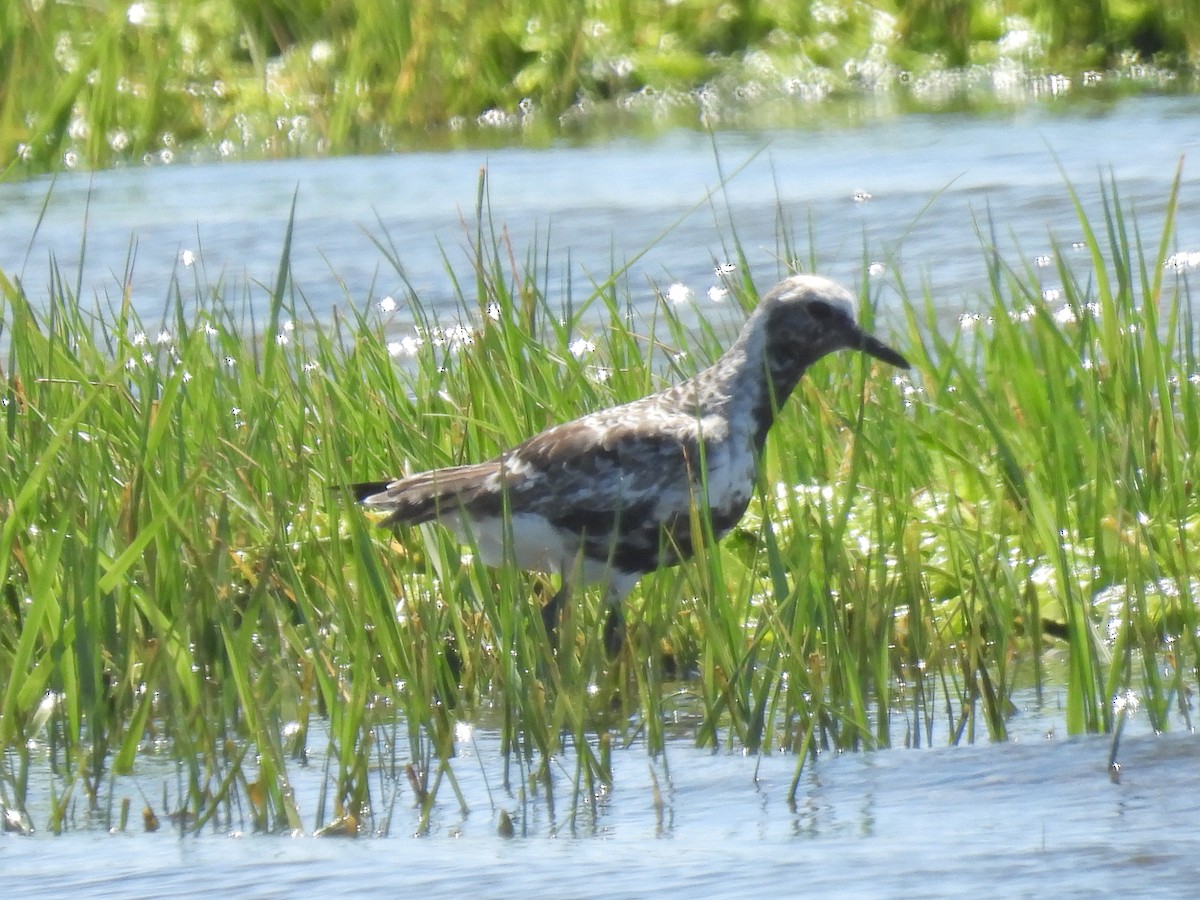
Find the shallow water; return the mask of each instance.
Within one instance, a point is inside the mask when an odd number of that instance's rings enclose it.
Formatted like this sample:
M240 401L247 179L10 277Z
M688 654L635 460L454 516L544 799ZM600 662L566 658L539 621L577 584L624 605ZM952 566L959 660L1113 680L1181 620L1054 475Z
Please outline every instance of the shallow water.
M797 762L793 756L756 757L701 751L679 741L668 748L666 766L636 747L614 754L615 788L570 823L570 776L558 773L558 818L551 816L544 796L531 799L525 809L499 786L493 738L479 733L454 764L471 812L464 817L449 791L441 793L429 836L413 838L411 795L402 790L390 836L356 840L217 834L181 837L166 828L158 833L109 835L100 830L71 831L64 836L0 837L5 895L133 896L218 894L273 896L348 894L451 896L474 892L487 897L696 895L749 896L789 895L962 896L1094 895L1120 892L1143 896L1190 896L1200 874L1200 835L1194 827L1200 808L1200 740L1186 732L1154 736L1132 723L1119 748L1120 778L1114 782L1107 770L1111 738L1056 738L1053 717L1034 715L1021 736L1005 744L823 756L803 772L794 809L786 800ZM496 835L500 807L514 816L517 836L507 840ZM150 794L160 787L144 775L139 783Z
M629 261L633 302L651 307L659 290L676 281L687 284L703 306L717 264L732 261L735 233L762 288L780 274L778 235L782 221L804 261L812 252L824 273L858 283L866 262L882 265L881 285L898 273L914 292L928 280L937 304L950 316L979 302L986 290L986 268L978 232L992 230L1008 261L1032 260L1082 238L1064 178L1071 179L1090 214L1099 215L1099 181L1111 177L1138 215L1147 247L1154 248L1170 184L1181 158L1200 149L1200 96L1143 98L1104 106L1034 107L988 118L952 113L873 120L856 127L748 133L675 131L652 140L622 139L594 146L399 154L369 157L132 168L14 184L0 185L0 270L22 278L33 296L45 296L50 258L83 287L82 298L120 298L127 256L134 255L132 299L149 326L162 314L172 272L178 273L186 297L199 279L266 308L266 286L275 282L291 202L297 200L292 266L296 283L320 320L336 305L363 305L390 294L402 299L405 283L372 240L394 242L407 279L425 307L444 318L457 316L443 254L460 273L469 273L466 222L473 222L480 168L486 166L492 221L510 234L516 258L549 265L545 280L551 300L585 296L592 283ZM1179 212L1177 249L1200 251L1200 205L1187 201L1197 177L1185 168L1185 193Z
M820 269L859 282L865 260L917 288L926 280L948 319L984 295L986 270L976 229L990 220L1001 246L1029 260L1081 238L1063 173L1095 213L1099 179L1111 175L1136 210L1151 248L1179 157L1200 150L1200 98L1177 96L1058 112L1043 106L997 117L913 116L815 131L701 134L677 131L651 141L620 140L597 146L145 168L62 176L54 186L37 237L31 235L50 186L46 180L0 186L0 268L44 297L49 258L74 273L86 224L82 296L119 298L127 253L136 246L132 298L149 325L161 314L173 270L188 290L197 277L265 306L264 284L273 283L293 194L298 198L292 261L296 283L321 319L336 305L364 305L404 288L371 238L391 235L413 289L446 319L458 315L441 254L466 271L464 218L473 218L478 169L488 166L491 214L510 231L519 261L537 239L549 264L549 294L583 296L592 282L633 257L629 286L637 303L656 303L655 289L679 281L692 288L702 311L715 264L729 261L734 230L762 287L778 274L778 206L807 257L809 221ZM615 788L570 824L569 776L561 774L555 811L538 796L525 805L499 788L495 738L480 730L454 765L472 811L464 817L447 789L441 793L429 836L417 840L410 793L402 786L389 836L356 841L226 835L121 834L83 827L61 837L0 835L0 889L5 896L388 893L587 896L812 894L949 895L1192 894L1200 878L1200 741L1185 731L1155 737L1136 717L1121 744L1121 782L1108 778L1109 738L1066 739L1062 716L1042 707L1016 719L1009 744L824 756L805 770L794 810L785 802L797 759L714 754L673 742L665 766L637 747L614 753ZM1198 181L1187 168L1175 250L1200 252L1200 206L1190 200ZM141 808L140 790L155 800L175 773L142 770L117 791ZM316 759L297 783L308 816L322 787ZM495 830L500 807L516 815L519 838L503 841ZM729 186L708 205L703 198L720 181L714 143Z

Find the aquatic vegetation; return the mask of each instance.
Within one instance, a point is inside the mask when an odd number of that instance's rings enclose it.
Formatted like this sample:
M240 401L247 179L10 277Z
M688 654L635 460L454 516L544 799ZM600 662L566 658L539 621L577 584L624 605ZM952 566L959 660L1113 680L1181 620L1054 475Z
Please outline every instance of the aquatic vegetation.
M798 771L818 751L1005 738L1015 689L1065 683L1068 730L1115 733L1134 710L1159 729L1189 717L1200 639L1192 549L1199 521L1200 378L1191 314L1189 249L1172 245L1178 182L1165 219L1147 232L1105 185L1103 222L1079 218L1086 240L1040 261L1010 263L985 246L992 307L961 329L939 329L931 297L912 294L895 266L862 281L868 328L879 279L887 277L903 299L899 345L915 366L912 374L873 373L855 356L825 360L809 373L769 439L761 492L737 530L687 565L647 577L629 599L627 645L614 660L605 652L601 598L589 597L565 617L555 653L535 606L553 588L512 570L490 570L439 531L381 532L340 488L361 479L485 458L558 420L644 394L715 359L731 334L733 304L753 305L750 275L738 261L713 274L721 302L689 329L680 304L711 304L705 292L667 289L648 320L634 318L623 275L549 296L531 250L522 265L480 200L469 267L448 270L461 304L456 321L434 321L417 296L356 298L330 321L315 321L289 271L289 230L274 283L260 288L206 284L202 265L182 266L159 322L140 321L129 302L90 308L61 270L43 293L0 279L0 449L0 802L19 817L38 778L53 792L51 828L63 828L76 805L113 814L113 781L166 757L177 772L168 800L151 802L179 828L386 829L386 811L402 795L428 817L457 790L455 757L472 722L499 733L508 791L550 790L550 768L569 760L576 799L601 792L624 743L663 754L670 734L707 746L796 753ZM327 792L317 811L298 807L291 777L308 758L322 759ZM417 330L398 335L389 322L405 306ZM386 234L377 245L399 273L401 261ZM787 260L804 258L781 236Z
M383 150L512 139L515 134L538 142L612 128L789 123L839 114L823 102L834 95L860 94L864 110L901 102L920 107L1017 102L1085 93L1191 87L1200 41L1200 17L1192 0L1140 0L1081 4L1068 0L950 0L825 0L819 3L611 0L566 5L542 0L429 4L346 0L291 3L247 2L84 4L47 1L10 4L0 20L0 47L8 69L0 95L0 164L26 172L122 163L168 164L182 158L262 157Z

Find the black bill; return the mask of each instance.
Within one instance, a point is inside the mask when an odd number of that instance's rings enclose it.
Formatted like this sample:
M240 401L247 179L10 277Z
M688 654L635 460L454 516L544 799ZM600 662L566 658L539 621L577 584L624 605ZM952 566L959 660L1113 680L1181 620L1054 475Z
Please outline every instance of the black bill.
M898 352L871 335L863 333L861 349L872 356L891 365L904 369L910 369L910 364L907 359Z

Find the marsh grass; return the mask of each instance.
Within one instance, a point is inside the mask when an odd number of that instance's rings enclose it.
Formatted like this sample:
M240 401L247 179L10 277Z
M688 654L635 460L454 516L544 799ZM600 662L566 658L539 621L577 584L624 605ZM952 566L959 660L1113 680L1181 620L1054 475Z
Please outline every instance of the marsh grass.
M584 816L612 777L611 757L638 743L660 760L681 732L706 747L795 752L799 771L821 751L1005 738L1016 686L1063 689L1070 732L1114 732L1139 707L1155 729L1189 717L1199 639L1193 570L1200 402L1188 282L1169 266L1178 180L1164 220L1149 234L1108 184L1099 222L1080 214L1087 260L1064 250L1050 271L1000 259L983 228L991 310L951 332L937 330L932 298L896 280L909 376L847 354L821 362L802 382L769 438L760 493L735 532L687 565L648 576L627 603L628 642L614 659L605 652L600 598L585 595L570 606L555 651L536 610L554 586L510 569L490 570L435 528L382 532L339 488L353 481L487 457L558 420L640 395L714 360L755 298L744 269L728 298L725 324L688 328L666 302L639 319L620 273L600 284L547 286L538 248L514 249L490 217L482 188L469 265L446 265L459 297L455 321L438 321L410 291L407 312L420 340L394 342L396 309L354 298L328 322L317 322L289 275L287 233L275 283L231 297L226 286L176 282L160 322L143 322L126 299L88 309L59 268L43 294L1 281L0 334L4 343L0 550L0 801L22 813L34 783L50 785L52 812L37 827L72 828L82 807L123 828L115 784L154 756L174 760L175 784L146 800L180 830L247 828L350 834L387 831L397 804L416 806L423 830L440 804L467 805L456 776L460 723L476 722L499 733L503 764L491 802L526 819L530 802ZM325 790L315 811L298 806L292 780L311 755L322 760ZM243 308L267 309L257 329L246 330ZM403 269L385 233L380 253ZM784 234L785 259L799 258Z
M362 152L513 138L541 141L606 130L734 122L764 110L763 122L839 116L824 99L863 93L865 109L903 96L912 106L1013 103L998 84L1027 83L1022 101L1083 85L1090 94L1193 87L1200 14L1192 0L1139 0L1083 4L1070 0L906 0L828 0L822 3L613 0L568 4L539 0L431 4L345 0L283 4L266 0L212 0L203 4L47 2L9 2L0 14L0 55L6 66L0 97L0 170L42 171L125 162L165 163L181 157L259 157Z

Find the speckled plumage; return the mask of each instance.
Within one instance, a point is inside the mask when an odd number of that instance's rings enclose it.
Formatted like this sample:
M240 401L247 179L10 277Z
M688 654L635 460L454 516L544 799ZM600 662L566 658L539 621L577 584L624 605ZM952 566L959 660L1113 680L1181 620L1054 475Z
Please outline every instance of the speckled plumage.
M486 563L561 574L564 586L552 603L560 602L572 583L605 583L609 603L616 607L643 574L693 555L692 505L709 511L713 534L719 539L739 521L751 497L765 440L775 415L810 364L841 348L862 350L890 364L908 368L906 359L857 327L851 295L829 279L799 274L783 281L766 294L729 350L713 366L663 391L553 427L486 462L419 473L390 482L356 484L356 493L365 505L388 512L384 525L414 525L436 521L479 550Z

